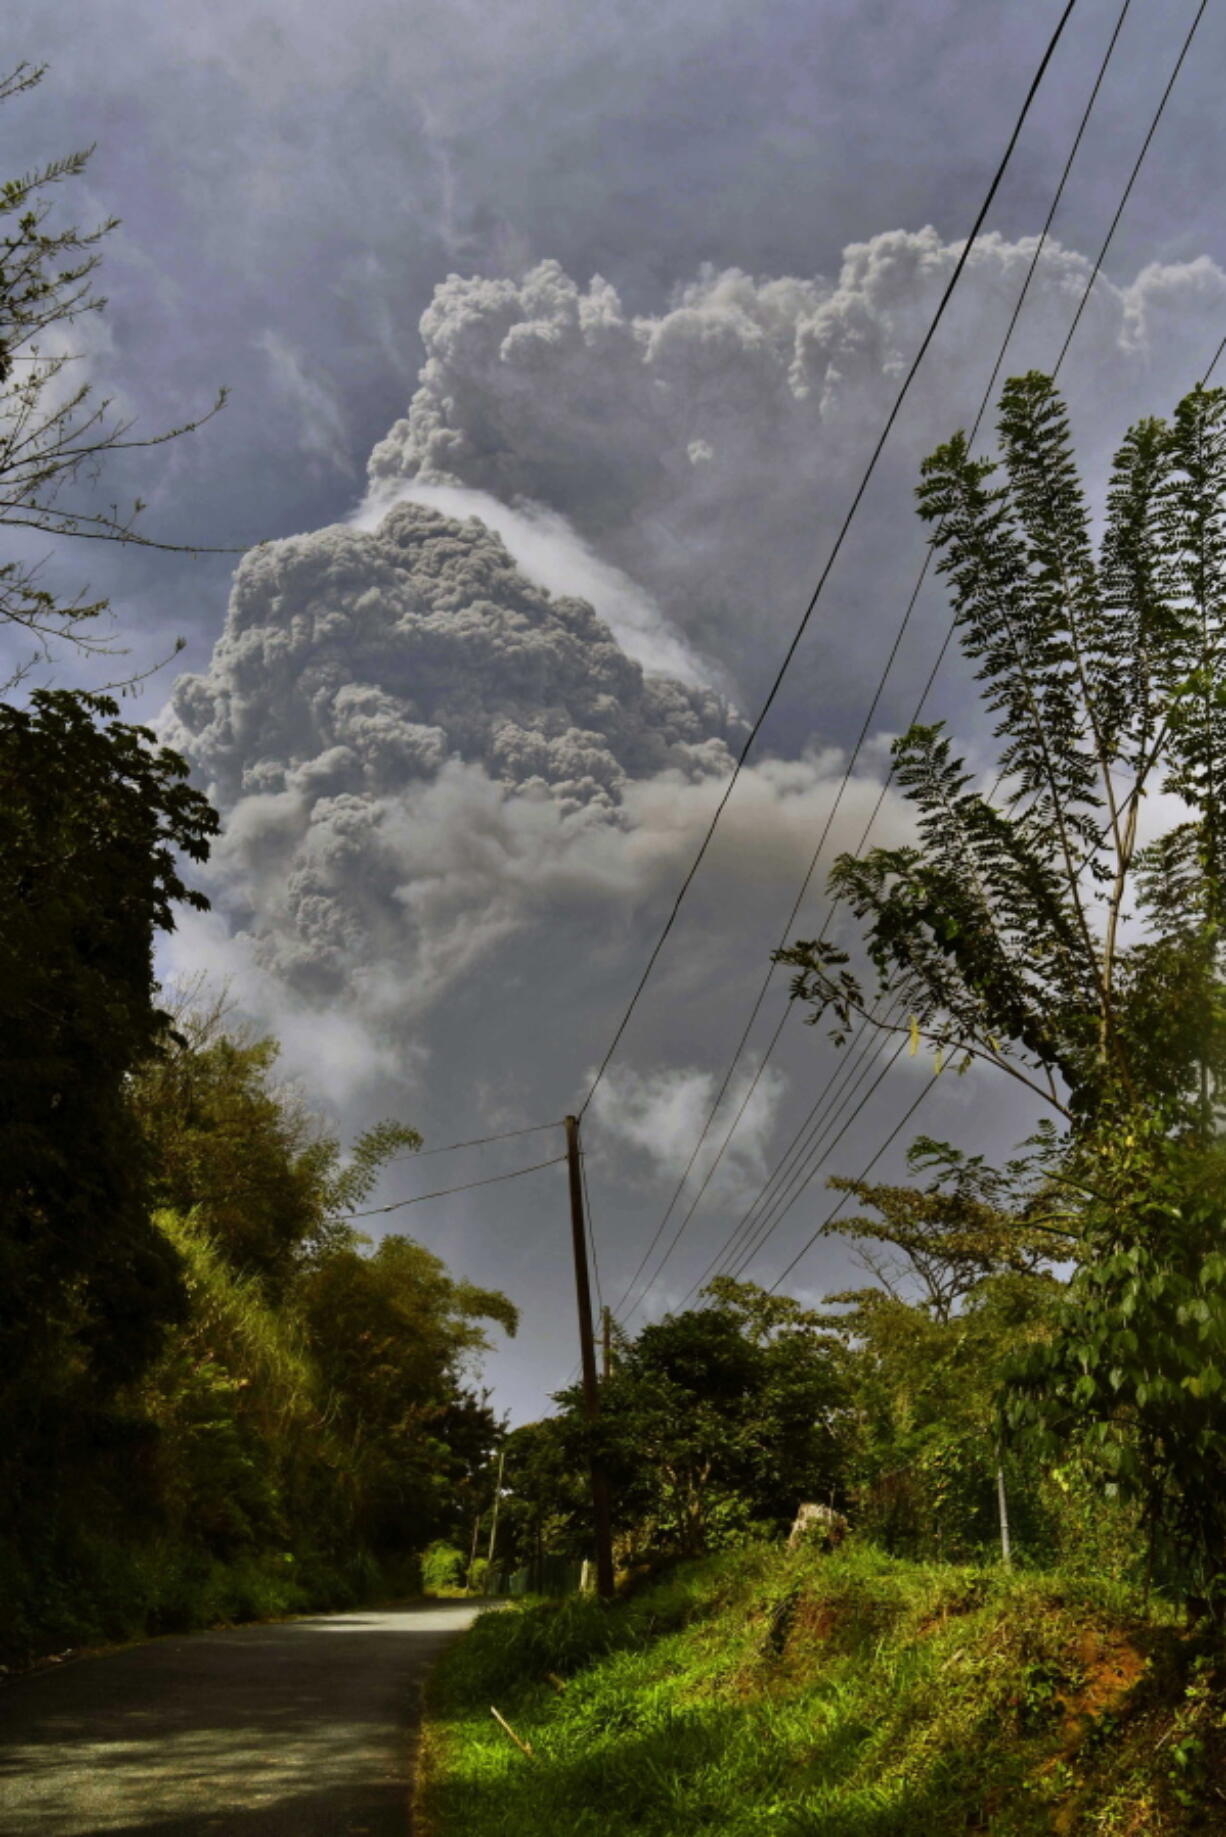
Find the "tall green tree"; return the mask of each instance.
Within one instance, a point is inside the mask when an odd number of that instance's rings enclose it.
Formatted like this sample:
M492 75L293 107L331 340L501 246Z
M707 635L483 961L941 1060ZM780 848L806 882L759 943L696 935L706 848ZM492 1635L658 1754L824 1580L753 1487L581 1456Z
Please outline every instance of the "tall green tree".
M1226 394L1198 387L1181 402L1171 424L1147 420L1130 430L1114 460L1100 555L1094 556L1088 506L1076 473L1065 409L1050 380L1034 372L1004 386L999 425L1003 463L972 457L960 434L925 461L919 504L953 592L956 627L1001 741L997 790L984 792L940 723L912 727L894 746L894 773L915 811L920 842L838 859L830 885L864 924L881 988L899 1001L936 1050L998 1064L1080 1129L1097 1127L1106 1115L1159 1105L1174 1129L1210 1130L1226 1045L1219 981L1226 709L1221 689L1226 581ZM869 1011L862 984L837 946L802 940L781 955L797 968L796 995L845 1022ZM1179 798L1180 819L1146 841L1141 817L1160 791Z
M421 1147L421 1136L409 1126L386 1120L363 1133L344 1158L340 1142L323 1127L297 1088L276 1079L279 1044L227 1024L224 1001L186 1007L130 1082L129 1096L151 1156L155 1203L192 1219L237 1272L258 1278L272 1297L281 1295L295 1271L331 1247L348 1248L356 1241L343 1220L371 1192L382 1164L394 1155Z
M500 1431L496 1417L472 1379L472 1362L489 1344L483 1321L496 1322L510 1335L516 1331L517 1312L504 1295L452 1277L439 1258L407 1238L389 1235L367 1255L356 1246L333 1248L302 1273L293 1295L329 1401L330 1421L345 1446L359 1503L359 1529L370 1544L379 1551L403 1547L407 1537L418 1546L457 1526L458 1488L486 1461Z
M151 1364L188 1307L181 1256L153 1221L149 1155L127 1093L132 1072L157 1048L167 1020L157 1006L152 957L156 933L172 928L177 904L205 905L181 876L179 859L204 860L217 819L203 796L186 784L186 765L147 731L118 722L113 701L63 692L37 692L25 708L0 707L0 1422L0 1618L9 1613L16 1641L40 1639L39 1602L54 1602L61 1587L59 1559L100 1502L142 1499L153 1431L124 1394Z
M614 1372L602 1386L598 1430L601 1457L610 1473L618 1529L629 1546L648 1545L691 1554L744 1534L749 1526L784 1528L803 1499L827 1499L841 1491L846 1402L842 1348L824 1321L786 1297L770 1296L753 1284L720 1277L704 1293L703 1305L649 1324L621 1348ZM575 1471L581 1471L590 1437L578 1391L560 1395Z
M156 1003L152 956L155 934L173 928L175 906L208 904L180 875L179 855L202 862L218 821L204 796L186 783L187 765L146 730L118 722L116 705L103 698L39 690L26 708L0 707L0 1232L0 1400L46 1399L85 1376L103 1392L142 1368L182 1303L176 1256L151 1221L149 1158L126 1092L131 1074L157 1047L167 1019Z
M1210 1402L1222 1381L1221 1186L1216 1173L1226 1039L1222 938L1226 861L1226 393L1198 386L1166 422L1147 418L1128 431L1114 460L1097 554L1063 404L1050 379L1033 372L1004 386L999 421L1001 461L974 457L960 434L925 461L919 500L951 591L961 647L977 671L1000 745L997 787L985 793L941 724L913 726L894 746L895 775L915 810L919 842L838 860L830 883L864 925L879 992L901 1004L902 1018L886 1022L841 948L802 940L781 955L797 969L793 992L843 1033L854 1020L905 1029L963 1065L991 1062L1048 1104L1062 1130L1047 1175L1065 1193L1065 1226L1079 1240L1080 1267L1061 1328L1019 1375L1016 1426L1095 1435L1115 1482L1143 1497L1151 1523L1199 1586L1209 1587L1226 1533L1226 1440ZM1172 816L1158 834L1151 814L1161 793Z

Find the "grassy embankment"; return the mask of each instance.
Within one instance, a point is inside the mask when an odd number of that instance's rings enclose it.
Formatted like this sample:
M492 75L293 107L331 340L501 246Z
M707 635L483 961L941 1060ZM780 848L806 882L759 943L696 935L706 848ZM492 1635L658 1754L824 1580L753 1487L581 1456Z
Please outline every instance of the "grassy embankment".
M1120 1589L1066 1577L897 1562L865 1547L825 1556L761 1546L695 1564L611 1609L581 1598L488 1614L445 1656L432 1684L418 1795L425 1837L615 1837L626 1831L650 1837L740 1837L775 1832L792 1837L936 1837L980 1829L1004 1837L1166 1837L1172 1833L1226 1832L1226 1656L1158 1611L1144 1618ZM532 1754L522 1752L489 1713L493 1704Z

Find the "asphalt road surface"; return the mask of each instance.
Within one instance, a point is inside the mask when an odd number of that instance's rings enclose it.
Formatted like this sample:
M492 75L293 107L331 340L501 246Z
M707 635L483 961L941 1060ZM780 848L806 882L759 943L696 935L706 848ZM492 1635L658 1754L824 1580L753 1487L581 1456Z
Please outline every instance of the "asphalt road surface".
M421 1684L435 1656L480 1610L465 1602L389 1611L365 1610L158 1640L37 1673L0 1689L0 1834L7 1837L199 1837L407 1837L410 1777Z

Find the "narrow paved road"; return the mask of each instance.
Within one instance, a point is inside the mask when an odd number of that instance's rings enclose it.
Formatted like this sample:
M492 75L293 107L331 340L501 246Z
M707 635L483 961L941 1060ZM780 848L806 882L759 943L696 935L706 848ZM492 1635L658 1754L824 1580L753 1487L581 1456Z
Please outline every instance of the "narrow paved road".
M11 1837L278 1837L406 1837L411 1760L421 1683L435 1656L479 1611L468 1603L389 1611L356 1611L283 1623L167 1638L36 1674L0 1690L0 1834Z

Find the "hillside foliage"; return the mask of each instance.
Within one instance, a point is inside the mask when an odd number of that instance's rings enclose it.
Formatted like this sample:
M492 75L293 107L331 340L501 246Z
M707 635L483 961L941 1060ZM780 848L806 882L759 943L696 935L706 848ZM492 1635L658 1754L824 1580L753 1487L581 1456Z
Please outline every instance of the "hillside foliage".
M999 1182L995 1202L1020 1233L1053 1232L1052 1261L1074 1269L1047 1331L1028 1340L1002 1378L1007 1432L1053 1461L1071 1441L1096 1465L1101 1486L1134 1502L1145 1520L1150 1568L1187 1596L1226 1613L1226 1452L1220 1404L1226 1382L1221 1131L1226 1035L1223 918L1226 907L1226 391L1195 387L1167 421L1150 417L1129 430L1114 458L1097 552L1063 401L1049 378L1034 372L1005 384L999 414L1000 460L974 457L960 433L926 460L918 499L952 595L956 630L1000 742L994 784L972 771L941 724L915 725L894 744L894 774L915 810L918 842L837 861L830 883L864 928L876 999L841 943L800 940L781 956L797 970L793 992L844 1037L853 1025L907 1030L964 1070L986 1062L1028 1090L1049 1113L1031 1152Z
M611 1608L583 1597L488 1614L444 1658L434 1681L416 1825L429 1837L514 1837L522 1831L565 1831L579 1837L634 1830L646 1837L754 1837L774 1829L806 1837L952 1837L975 1829L1002 1837L1185 1837L1221 1829L1226 1738L1226 1675L1219 1652L1154 1616L1142 1617L1111 1583L892 1558L863 1545L828 1555L753 1542L679 1568ZM517 1746L490 1714L492 1703L530 1753Z
M275 1044L233 1032L217 1006L165 1024L154 1051L127 1074L116 1097L135 1147L145 1240L156 1249L160 1285L130 1283L117 1351L79 1330L89 1282L71 1269L56 1288L44 1259L40 1292L54 1302L36 1357L9 1368L12 1435L0 1455L0 1625L8 1661L74 1645L261 1613L344 1603L419 1587L418 1552L463 1524L474 1476L486 1462L499 1426L475 1375L489 1324L513 1333L516 1313L502 1295L453 1280L438 1257L395 1235L373 1247L344 1220L388 1154L419 1141L413 1131L383 1126L345 1156L293 1090L274 1082Z

